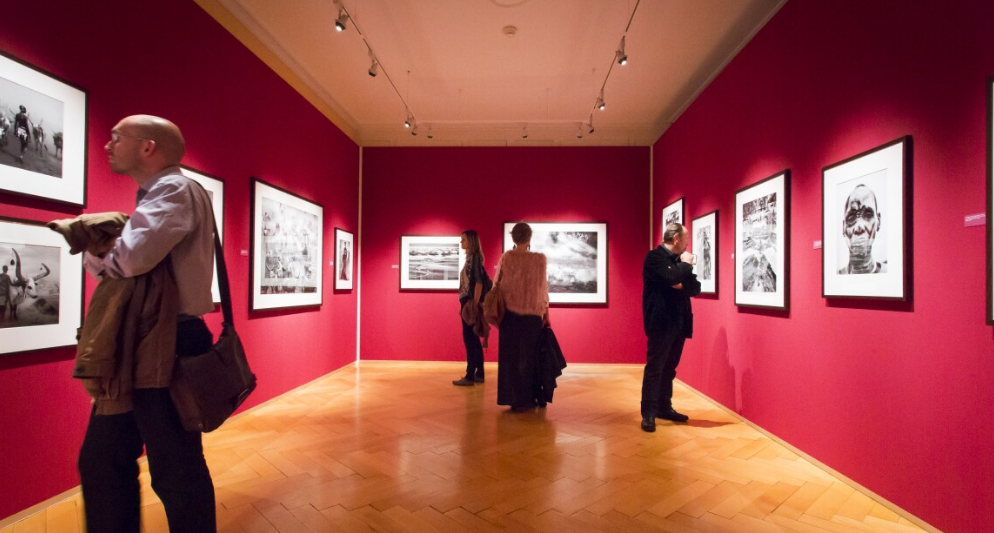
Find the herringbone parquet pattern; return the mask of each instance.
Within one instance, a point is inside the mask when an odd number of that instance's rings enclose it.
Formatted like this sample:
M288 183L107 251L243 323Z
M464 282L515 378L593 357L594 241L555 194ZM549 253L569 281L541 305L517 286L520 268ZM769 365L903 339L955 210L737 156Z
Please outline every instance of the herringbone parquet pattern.
M448 383L460 375L461 365L446 363L364 363L346 367L231 421L205 438L207 458L216 484L219 529L222 533L411 532L763 532L870 532L909 533L923 530L678 384L674 403L693 420L686 426L660 421L654 435L639 430L640 366L573 365L560 380L553 405L530 413L513 414L496 405L496 367L487 365L491 382L464 389ZM1 533L81 532L82 506L78 496L5 529ZM144 530L148 533L166 533L165 517L143 471Z

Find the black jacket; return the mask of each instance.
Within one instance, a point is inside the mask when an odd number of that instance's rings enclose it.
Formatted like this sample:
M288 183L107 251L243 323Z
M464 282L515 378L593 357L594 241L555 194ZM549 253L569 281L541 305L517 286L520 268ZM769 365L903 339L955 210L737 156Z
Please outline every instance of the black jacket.
M644 328L646 335L656 335L666 333L675 329L682 332L685 338L691 338L693 330L693 317L690 299L701 292L701 285L693 271L692 265L680 261L679 257L661 245L647 253L643 268L643 310ZM678 284L683 284L681 289L672 288Z
M536 357L537 391L539 401L552 402L554 391L557 385L555 379L562 375L562 370L566 368L567 364L556 337L551 327L544 327L540 337Z

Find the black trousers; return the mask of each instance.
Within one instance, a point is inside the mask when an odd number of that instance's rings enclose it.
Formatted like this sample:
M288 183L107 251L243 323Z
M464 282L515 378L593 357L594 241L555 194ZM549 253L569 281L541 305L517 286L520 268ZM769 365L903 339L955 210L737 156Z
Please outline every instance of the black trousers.
M144 448L147 457L152 487L164 505L170 532L175 533L216 533L216 514L213 484L204 457L200 432L190 432L183 429L167 388L133 390L133 412L116 415L91 415L78 461L88 531L95 533L138 533L140 529L140 493L138 460ZM211 346L211 338L191 329L206 328L200 320L199 324L183 325L178 333L178 353L201 353Z
M542 317L535 315L520 315L506 310L500 328L498 351L498 383L497 404L520 408L536 405L541 394L541 385L537 369L537 357L539 340L544 326Z
M641 410L642 416L653 416L672 408L673 381L676 375L676 369L680 361L685 340L682 331L675 330L664 333L649 335L647 339L647 361L644 372L642 388Z
M463 340L466 350L467 363L466 378L471 380L475 376L484 377L484 354L481 339L473 331L473 327L469 324L460 318L462 326L462 334Z

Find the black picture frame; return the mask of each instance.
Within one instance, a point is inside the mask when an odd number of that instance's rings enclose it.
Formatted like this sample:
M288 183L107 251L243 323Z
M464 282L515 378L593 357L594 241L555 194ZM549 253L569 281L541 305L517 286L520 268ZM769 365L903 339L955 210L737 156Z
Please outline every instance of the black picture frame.
M461 247L461 235L402 235L400 242L400 290L441 291L458 291L460 281L459 277L466 259L465 252Z
M547 277L549 284L549 304L590 305L602 305L608 303L608 224L604 222L527 222L532 228L531 250L547 255ZM505 251L510 250L514 245L510 232L516 222L505 222L503 230ZM577 235L572 243L564 239L550 239L552 233Z
M735 196L735 306L771 309L789 311L790 279L790 170L787 169L736 191Z
M324 215L323 206L253 176L251 184L250 303L250 311L321 306L323 302L323 235Z
M693 271L702 285L701 294L718 295L719 267L719 213L717 209L694 219L688 229L690 231L692 247L691 252L697 256L697 261Z
M0 49L0 93L4 96L0 102L0 191L16 195L31 197L77 206L86 207L88 91ZM19 128L17 122L21 106L25 107L24 115L28 122L28 127ZM18 129L24 129L23 152Z
M334 230L335 239L334 242L335 265L334 272L335 281L334 286L335 290L351 290L354 288L355 264L355 255L354 237L353 233L337 227Z
M822 296L826 298L851 298L902 301L908 300L910 283L909 226L911 222L911 201L909 192L912 178L912 136L903 136L823 168L822 237Z
M994 75L987 79L987 162L986 233L987 255L987 311L986 324L994 326Z
M68 244L62 235L51 230L42 222L12 218L0 217L0 260L7 271L0 274L8 276L9 284L7 305L0 307L0 355L20 353L76 345L78 328L82 325L83 309L84 274L81 254L72 255Z

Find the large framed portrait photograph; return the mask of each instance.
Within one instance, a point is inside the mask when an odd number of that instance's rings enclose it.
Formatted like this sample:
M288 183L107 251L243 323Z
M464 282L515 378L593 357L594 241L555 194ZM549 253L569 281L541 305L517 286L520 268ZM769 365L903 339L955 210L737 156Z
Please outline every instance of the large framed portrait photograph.
M36 197L81 206L85 205L87 93L47 72L19 60L0 50L0 190L15 194Z
M269 309L322 305L323 289L323 207L286 190L271 185L257 178L252 178L252 226L250 311Z
M607 223L554 223L528 222L533 232L530 247L530 251L542 253L547 256L547 275L550 303L579 304L607 304ZM506 222L504 226L504 250L510 250L514 245L510 232L516 222Z
M701 294L717 294L718 266L718 211L716 210L694 219L688 229L690 232L691 252L697 256L697 263L692 270L702 285Z
M823 168L823 296L829 298L863 298L905 300L906 296L906 224L909 219L906 189L911 171L911 137L904 137Z
M735 195L735 304L739 306L789 310L789 233L790 171L786 170L780 173L737 191Z
M75 345L77 330L81 325L83 305L83 279L82 254L70 255L70 249L64 238L41 223L0 217L0 289L6 289L0 292L0 354L4 354Z
M465 261L465 253L461 247L461 239L459 235L450 236L446 235L416 236L401 236L400 290L458 290L460 273Z
M354 237L352 233L335 227L335 279L334 288L337 290L352 290L354 286L353 278L354 274Z
M664 233L667 226L672 223L677 223L684 224L684 199L682 196L681 198L663 208L662 215L662 230L660 234Z
M183 165L181 165L181 172L186 176L192 179L204 187L211 199L214 218L219 238L223 247L224 237L224 182L217 178ZM221 303L217 274L216 261L213 272L212 287L212 296L214 304Z

